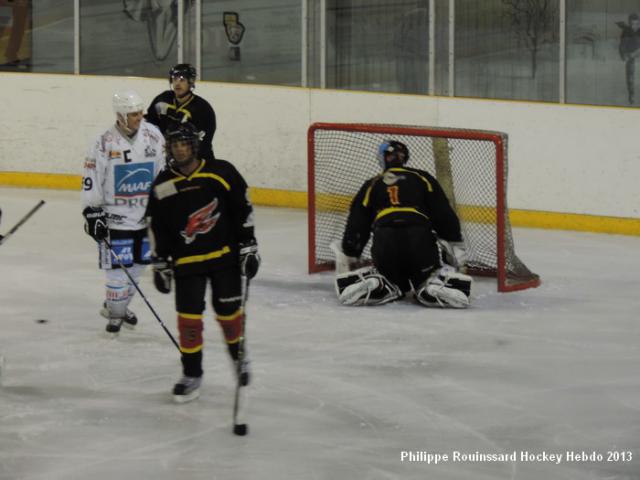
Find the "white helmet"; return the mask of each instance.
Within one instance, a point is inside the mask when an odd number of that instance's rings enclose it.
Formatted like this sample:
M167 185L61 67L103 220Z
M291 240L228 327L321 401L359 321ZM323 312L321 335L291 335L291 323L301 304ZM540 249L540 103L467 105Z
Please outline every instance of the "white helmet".
M114 93L112 101L113 109L116 114L121 114L126 120L126 114L128 113L139 112L144 110L143 100L138 93L132 90L124 90Z

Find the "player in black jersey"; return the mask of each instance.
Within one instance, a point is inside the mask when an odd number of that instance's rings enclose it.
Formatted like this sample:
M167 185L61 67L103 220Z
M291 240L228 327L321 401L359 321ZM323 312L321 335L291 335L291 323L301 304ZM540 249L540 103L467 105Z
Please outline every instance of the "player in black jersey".
M205 160L197 157L198 137L196 128L189 124L182 124L167 132L168 165L154 181L147 212L150 222L155 287L161 292L169 294L173 278L175 282L175 298L183 374L173 391L175 402L185 402L198 397L202 374L203 316L207 283L211 283L213 308L226 340L229 353L234 362L238 361L239 341L243 334L242 275L252 279L257 272L260 262L254 231L252 206L248 199L246 182L232 164L224 160ZM248 361L245 351L240 369L240 383L245 386L249 381Z
M411 291L419 302L426 306L464 308L468 306L472 278L455 270L463 267L466 257L459 220L437 180L427 172L405 166L409 158L408 148L401 142L389 140L380 144L378 156L383 172L365 182L352 201L346 227L341 244L333 243L332 248L336 254L336 288L341 303L351 305L380 305L400 298ZM349 272L368 242L372 231L374 236L371 251L374 266ZM446 258L455 268L442 262L439 245L446 251Z
M177 124L190 123L195 126L200 135L199 157L208 160L214 159L212 143L216 128L216 116L213 108L205 99L193 93L195 88L196 72L195 68L189 64L176 64L169 73L170 90L164 91L154 99L148 108L145 117L147 121L157 126L165 136L169 130L174 129Z

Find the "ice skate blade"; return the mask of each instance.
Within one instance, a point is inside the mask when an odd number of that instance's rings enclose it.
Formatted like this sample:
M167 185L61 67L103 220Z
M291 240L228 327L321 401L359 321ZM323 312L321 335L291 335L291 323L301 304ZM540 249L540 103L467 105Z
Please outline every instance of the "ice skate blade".
M180 404L182 404L190 402L196 400L200 395L200 389L196 389L196 390L188 394L184 395L173 395L173 399L175 403Z

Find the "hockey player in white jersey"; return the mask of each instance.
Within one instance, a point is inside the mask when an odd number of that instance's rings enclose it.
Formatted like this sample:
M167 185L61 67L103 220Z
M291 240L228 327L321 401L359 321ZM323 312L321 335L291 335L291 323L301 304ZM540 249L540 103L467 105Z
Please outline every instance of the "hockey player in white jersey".
M152 182L164 164L165 155L164 148L165 141L159 129L143 119L143 100L135 91L127 90L113 94L113 108L116 115L116 123L97 138L85 159L82 184L82 204L85 221L85 230L98 244L100 268L106 272L106 298L100 313L109 320L105 330L111 335L117 335L123 324L132 328L137 324L137 317L127 308L136 290L134 286L120 266L103 240L108 238L114 252L133 278L137 280L150 260L150 251L144 215Z

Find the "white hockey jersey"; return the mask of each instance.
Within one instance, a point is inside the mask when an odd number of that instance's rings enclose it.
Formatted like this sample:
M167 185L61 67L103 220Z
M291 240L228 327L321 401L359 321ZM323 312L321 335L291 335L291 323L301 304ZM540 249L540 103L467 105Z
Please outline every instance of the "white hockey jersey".
M82 184L82 199L83 209L88 206L102 208L107 215L109 228L119 230L138 230L146 227L144 216L152 182L165 163L165 140L159 129L153 125L142 120L138 131L133 138L128 138L114 125L96 139L85 160Z

